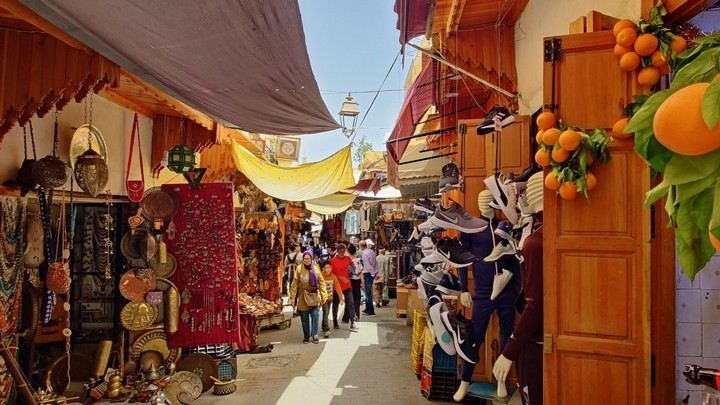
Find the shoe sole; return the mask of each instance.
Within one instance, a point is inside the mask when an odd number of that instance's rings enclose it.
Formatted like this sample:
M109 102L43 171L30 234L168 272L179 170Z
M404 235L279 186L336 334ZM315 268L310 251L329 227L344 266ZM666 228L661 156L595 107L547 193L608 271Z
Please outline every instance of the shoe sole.
M492 254L487 256L482 260L486 263L492 263L497 261L503 257L509 255L513 255L517 253L517 251L502 251L502 255L501 253L498 257L492 257L491 258Z
M440 218L434 216L430 218L430 222L431 221L433 225L445 228L446 229L454 229L462 232L471 234L480 232L484 231L487 227L487 225L478 229L465 228L451 222L446 221Z
M433 214L435 210L431 210L431 209L424 206L418 205L414 205L413 207L415 211L423 212L429 214Z
M509 240L513 239L511 235L508 233L498 228L494 232L494 234L500 237L509 241Z
M471 360L464 354L459 345L458 340L459 337L447 318L447 312L441 314L440 319L445 329L450 335L456 350L456 353L462 357L462 359L472 364L476 364L476 362Z
M460 263L456 263L450 260L449 256L445 256L445 254L440 251L437 251L437 254L446 262L454 267L459 268L461 268L471 266L474 261L469 263L462 264Z
M501 275L505 277L503 280L501 285L497 287L493 284L493 290L491 294L490 299L492 301L496 299L504 290L505 288L510 282L513 277L513 273L512 273L508 271L506 276L505 271L506 270L503 270L503 274Z
M508 207L509 201L509 197L503 192L497 175L494 175L490 177L485 179L484 182L489 190L490 190L501 211L503 212L509 221L513 224L517 223L518 218L517 213L514 208Z
M447 332L442 322L442 311L444 303L441 301L430 307L429 316L433 325L433 332L437 342L441 347L445 353L451 356L455 355L457 352L453 342L444 341L440 336L446 332L452 341L452 335ZM438 332L444 332L439 334Z
M495 126L493 121L492 124L485 125L481 125L477 127L476 131L478 135L486 135L490 133L495 131ZM510 115L499 122L502 129L511 124L516 121L514 115Z

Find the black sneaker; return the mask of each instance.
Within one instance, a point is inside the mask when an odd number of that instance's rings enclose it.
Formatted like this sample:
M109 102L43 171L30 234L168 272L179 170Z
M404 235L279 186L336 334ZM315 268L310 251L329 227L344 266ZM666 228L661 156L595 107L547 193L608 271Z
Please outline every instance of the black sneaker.
M478 260L476 256L463 248L459 241L455 238L450 239L448 238L443 238L437 241L437 255L449 264L457 268L460 268L469 266L474 262Z
M427 198L422 199L424 200L416 199L416 200L413 207L416 211L424 212L429 214L433 214L435 210L436 206L435 205L432 201Z
M495 131L495 120L499 120L499 125L503 128L512 123L515 122L515 118L506 107L496 105L486 113L485 119L477 128L477 135L485 135Z
M426 300L427 306L432 306L438 303L442 302L442 292L441 292L436 289L430 293L428 295Z
M457 296L461 295L462 290L459 278L455 274L451 273L445 273L435 289L447 295Z
M441 317L442 324L451 336L457 352L465 361L475 364L479 361L479 357L478 348L475 340L473 323L463 317L462 312L458 310L442 312Z
M439 182L439 189L446 189L453 186L458 186L459 184L460 173L455 163L449 163L444 165L442 169L441 178ZM434 213L434 209L433 211L429 213Z
M542 171L542 168L534 165L530 165L532 166L527 167L523 172L514 179L514 182L519 183L521 183L521 185L525 185L531 176L534 174Z

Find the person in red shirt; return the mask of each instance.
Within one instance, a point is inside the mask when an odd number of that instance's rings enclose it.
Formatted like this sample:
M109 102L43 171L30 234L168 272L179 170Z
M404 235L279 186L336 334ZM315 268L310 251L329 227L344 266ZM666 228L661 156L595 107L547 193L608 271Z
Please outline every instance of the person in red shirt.
M352 286L350 280L349 267L352 260L347 254L347 248L345 244L341 243L336 246L336 256L332 258L330 262L333 274L337 277L341 287L345 302L345 310L350 322L350 331L354 332L358 330L355 324L355 309ZM333 321L335 329L339 329L337 317L340 298L338 296L333 302Z

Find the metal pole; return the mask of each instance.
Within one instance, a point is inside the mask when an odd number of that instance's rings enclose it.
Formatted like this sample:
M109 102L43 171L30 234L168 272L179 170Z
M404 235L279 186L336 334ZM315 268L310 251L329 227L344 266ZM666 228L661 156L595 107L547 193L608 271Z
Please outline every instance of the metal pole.
M488 82L473 74L447 61L416 45L411 43L406 44L428 56L433 59L446 65L464 74L486 86L492 89L509 97L517 98L517 94L511 93L493 84Z

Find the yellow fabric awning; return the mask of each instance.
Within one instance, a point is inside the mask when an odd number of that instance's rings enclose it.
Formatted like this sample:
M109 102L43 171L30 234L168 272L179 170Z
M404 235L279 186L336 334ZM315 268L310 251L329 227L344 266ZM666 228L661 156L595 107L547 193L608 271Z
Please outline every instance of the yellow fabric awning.
M322 161L289 167L279 166L258 158L233 140L233 157L238 170L247 177L263 192L273 197L289 201L305 201L327 196L355 185L352 167L351 146L349 145Z
M345 211L350 207L357 197L355 194L341 193L337 193L315 199L305 201L306 208L311 211L319 214L326 215L338 214Z

